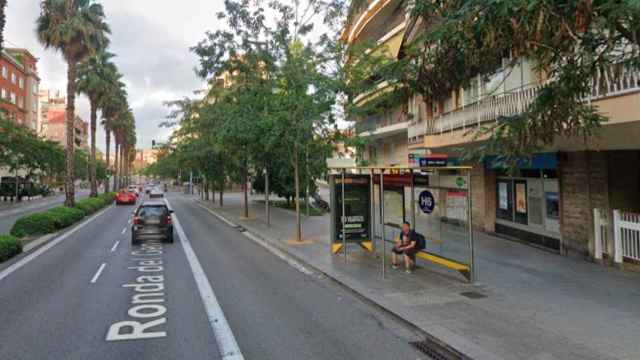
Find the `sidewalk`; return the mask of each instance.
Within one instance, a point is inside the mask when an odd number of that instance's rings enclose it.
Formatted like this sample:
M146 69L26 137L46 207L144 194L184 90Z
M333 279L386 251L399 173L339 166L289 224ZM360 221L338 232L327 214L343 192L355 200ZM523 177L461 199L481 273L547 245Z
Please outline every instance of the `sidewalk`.
M420 267L412 276L388 268L386 280L381 279L381 260L378 255L367 254L357 247L349 247L347 263L342 255L331 255L329 251L329 216L303 218L304 238L313 242L307 245L290 245L295 229L295 214L287 210L272 207L272 228L267 227L264 221L264 205L250 204L250 220L241 220L242 207L240 194L227 194L224 209L207 202L208 207L324 273L470 357L477 360L494 359L533 359L537 360L568 359L640 359L640 274L628 273L576 259L564 257L535 248L480 233L476 233L476 260L479 281L474 285L466 284L458 274L425 262L419 262ZM487 297L472 300L461 294L474 291Z

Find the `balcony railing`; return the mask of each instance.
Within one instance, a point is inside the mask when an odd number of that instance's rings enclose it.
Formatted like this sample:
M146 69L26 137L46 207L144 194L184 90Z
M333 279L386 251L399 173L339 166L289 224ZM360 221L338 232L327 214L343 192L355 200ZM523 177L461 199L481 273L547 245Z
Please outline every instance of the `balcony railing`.
M526 86L510 93L486 97L472 104L463 107L437 116L430 120L419 122L412 122L409 127L408 134L410 140L425 135L434 135L465 128L478 126L483 123L494 121L502 116L512 116L523 112L532 104L543 84ZM596 101L607 97L618 96L640 91L640 71L624 64L616 64L603 70L599 69L593 76L590 95L586 97L583 101Z
M369 116L366 118L357 122L355 126L356 134L360 136L366 136L373 135L374 132L385 132L385 127L392 131L395 129L394 125L405 123L408 121L407 115L400 111L397 111L391 114L378 114Z

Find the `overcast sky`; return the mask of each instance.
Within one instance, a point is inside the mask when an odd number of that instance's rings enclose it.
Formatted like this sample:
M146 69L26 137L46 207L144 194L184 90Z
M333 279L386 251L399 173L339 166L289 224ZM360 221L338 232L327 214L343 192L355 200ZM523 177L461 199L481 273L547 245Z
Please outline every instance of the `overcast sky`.
M110 51L117 55L115 61L125 78L130 103L136 115L138 139L138 148L150 148L152 139L165 141L171 131L158 127L169 111L163 105L164 101L174 100L187 96L192 97L194 91L203 88L204 84L193 72L197 59L188 49L204 38L204 33L217 27L216 12L223 10L223 0L186 0L176 1L154 0L102 0L112 30ZM39 14L39 0L8 0L7 23L5 30L5 46L27 48L39 59L38 68L41 79L41 89L66 90L66 66L60 54L51 50L45 51L38 42L35 33L35 21ZM81 95L76 104L80 116L89 121L89 106L87 98ZM98 147L104 151L104 134L100 128L97 138Z

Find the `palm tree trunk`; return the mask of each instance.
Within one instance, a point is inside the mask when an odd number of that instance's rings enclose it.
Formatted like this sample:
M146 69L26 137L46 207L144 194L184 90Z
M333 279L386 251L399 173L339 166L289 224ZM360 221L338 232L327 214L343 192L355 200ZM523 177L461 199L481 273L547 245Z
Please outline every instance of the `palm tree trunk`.
M4 47L4 30L6 22L6 12L7 0L0 0L0 52Z
M119 191L119 183L118 185L119 179L119 144L116 135L115 144L115 149L114 156L115 154L114 167L114 191Z
M96 102L91 100L90 130L91 132L91 144L89 164L90 164L90 170L89 175L91 186L91 190L90 197L97 197L98 190L97 189L96 157L96 137L97 115Z
M75 190L74 186L75 176L75 131L74 129L75 113L76 72L77 72L75 63L71 61L68 62L67 87L66 125L66 157L65 200L65 206L70 207L75 206Z
M111 135L110 131L106 128L106 134L105 138L106 146L106 162L107 174L109 173L110 159L110 149ZM106 193L110 192L110 185L109 176L107 176L107 177L104 184L105 192Z

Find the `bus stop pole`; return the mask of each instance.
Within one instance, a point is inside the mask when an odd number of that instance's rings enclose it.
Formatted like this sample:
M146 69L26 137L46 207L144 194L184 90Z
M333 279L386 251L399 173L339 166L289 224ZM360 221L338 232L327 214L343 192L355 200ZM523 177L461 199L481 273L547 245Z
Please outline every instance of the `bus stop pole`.
M345 201L345 169L342 169L341 179L342 179L341 191L342 211L341 221L342 223L342 231L343 249L345 261L345 263L347 262L347 258L346 237L346 217L345 208L346 210Z
M372 246L372 250L374 253L376 249L375 244L375 218L376 218L375 214L376 210L375 206L374 183L374 171L372 168L370 171L370 208L369 210L371 215L370 218L370 230L369 228Z
M474 238L473 234L472 211L472 192L471 175L471 171L467 170L467 187L468 209L468 218L469 240L470 253L469 264L470 272L469 281L474 284L475 281L475 270Z
M381 214L382 236L382 278L385 279L386 265L386 259L385 261L386 254L385 223L384 218L385 220L384 197L384 169L381 169L380 178L380 196L381 200L380 202Z
M415 191L414 173L413 169L410 169L410 188L411 192L410 196L411 208L411 222L414 229L415 230L417 226L416 222Z

